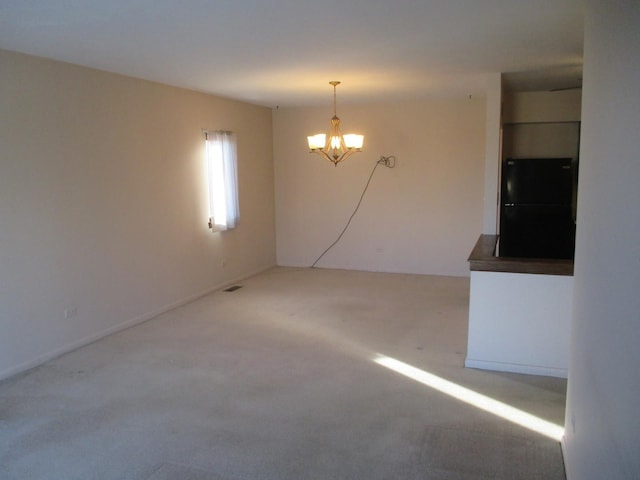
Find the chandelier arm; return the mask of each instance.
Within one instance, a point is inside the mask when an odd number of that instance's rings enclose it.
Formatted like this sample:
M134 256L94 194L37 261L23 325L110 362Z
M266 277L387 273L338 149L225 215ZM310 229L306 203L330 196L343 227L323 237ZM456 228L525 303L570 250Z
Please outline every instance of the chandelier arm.
M355 153L360 150L352 149L347 149L339 158L336 162L336 165L341 162L345 160L350 157L353 153Z
M319 155L325 159L329 161L335 165L337 164L336 160L325 151L321 149L315 149L311 151L311 153L315 153Z

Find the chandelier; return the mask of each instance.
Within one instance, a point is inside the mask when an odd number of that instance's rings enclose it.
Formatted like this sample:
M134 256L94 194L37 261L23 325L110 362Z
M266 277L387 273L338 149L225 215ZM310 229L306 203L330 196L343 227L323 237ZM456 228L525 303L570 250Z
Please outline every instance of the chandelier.
M336 165L356 152L361 152L364 138L363 135L353 134L348 134L342 135L340 131L340 120L336 114L336 87L342 82L338 81L332 81L328 83L333 86L334 92L334 115L331 120L331 125L328 140L326 134L317 134L307 137L310 153L316 153Z

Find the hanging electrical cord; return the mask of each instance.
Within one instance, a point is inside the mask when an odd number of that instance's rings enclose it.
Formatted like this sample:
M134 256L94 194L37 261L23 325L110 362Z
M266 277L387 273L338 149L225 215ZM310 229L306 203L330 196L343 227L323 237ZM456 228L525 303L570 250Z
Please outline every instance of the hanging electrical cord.
M330 245L324 251L315 261L311 266L313 269L316 265L326 253L338 243L348 228L352 220L356 214L360 206L371 181L374 174L378 166L382 165L388 168L395 168L396 156L391 156L385 157L381 156L374 166L363 190L359 200L353 212L349 218L345 226L334 242Z

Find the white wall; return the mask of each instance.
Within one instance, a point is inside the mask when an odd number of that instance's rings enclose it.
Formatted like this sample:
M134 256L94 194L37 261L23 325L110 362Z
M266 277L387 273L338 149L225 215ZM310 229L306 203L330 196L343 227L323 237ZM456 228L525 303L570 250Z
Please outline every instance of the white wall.
M236 279L275 264L275 245L271 110L158 84L0 50L0 306L0 378L13 374L63 351L135 322ZM238 135L241 224L235 231L213 234L206 227L207 215L202 128L235 130Z
M566 417L565 458L569 480L630 479L640 478L640 417L638 410L640 395L640 203L640 97L637 92L640 81L640 58L637 53L640 43L640 3L633 1L590 0L586 4L580 183L574 285L574 315Z
M467 357L464 366L492 370L567 378L569 360L570 327L572 311L573 277L567 276L477 271L471 271Z
M502 87L502 75L498 74L487 75L486 100L485 143L485 151L483 217L483 234L498 234L499 186L501 159L501 152L502 100L503 96Z
M506 123L539 122L572 122L581 120L581 103L582 89L573 89L571 90L547 91L519 92L504 93L502 122Z
M502 158L517 157L567 157L578 158L581 112L581 89L555 91L519 92L505 94L503 106L504 114L503 147Z
M276 190L277 259L279 265L308 266L336 239L355 207L374 165L381 155L396 155L398 165L393 169L379 167L375 173L361 207L341 241L319 262L317 266L360 270L468 276L467 258L482 228L483 210L485 103L483 98L437 99L418 102L351 106L337 106L343 133L355 132L365 135L364 152L355 155L337 167L317 155L308 153L306 138L310 133L327 132L332 112L330 104L324 108L287 108L274 111L274 147Z

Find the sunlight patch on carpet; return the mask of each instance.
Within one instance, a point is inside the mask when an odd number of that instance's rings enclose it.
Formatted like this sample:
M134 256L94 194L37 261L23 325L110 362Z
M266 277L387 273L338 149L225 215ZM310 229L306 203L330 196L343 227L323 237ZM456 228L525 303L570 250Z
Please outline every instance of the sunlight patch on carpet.
M450 396L482 410L490 413L533 431L537 432L560 442L564 434L564 428L550 422L489 397L430 373L390 357L378 355L372 360L378 364Z

